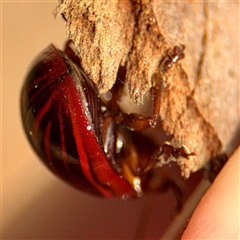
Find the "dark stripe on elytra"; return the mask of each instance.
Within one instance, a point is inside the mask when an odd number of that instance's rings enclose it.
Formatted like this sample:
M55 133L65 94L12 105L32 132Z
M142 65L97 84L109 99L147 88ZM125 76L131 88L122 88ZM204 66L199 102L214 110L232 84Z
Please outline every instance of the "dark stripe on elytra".
M101 181L98 177L97 172L94 171L91 163L91 159L89 158L89 154L86 150L87 159L89 166L89 170L93 180L96 184L100 186L106 190L110 192L114 195L115 195L115 193L114 189L113 189L105 183L101 182ZM82 141L83 148L85 149L85 150L89 148L89 146L86 146L86 142L84 141ZM81 139L83 139L87 136L81 136ZM96 141L98 142L98 140L95 134ZM105 156L105 154L102 150L102 154L104 154ZM95 151L93 148L92 151ZM94 131L94 129L91 130ZM101 147L100 144L99 147ZM105 157L106 159L106 156ZM107 162L107 159L106 160Z
M59 134L58 138L61 140L60 144L60 148L63 149L62 147L63 141L64 143L65 152L69 155L65 155L65 159L59 159L66 162L62 164L65 165L64 178L68 179L70 183L73 183L82 189L86 189L86 191L90 191L95 194L100 195L100 194L86 178L82 171L82 170L75 140L73 134L73 130L70 117L69 109L64 108L63 112L60 106L58 106L59 111L60 115L56 115L58 119L58 123L59 129L57 131ZM65 122L67 124L64 124L62 130L60 127L61 122ZM52 133L53 137L56 135ZM54 121L53 119L54 123L55 125L55 119ZM66 170L66 166L67 164L67 168ZM54 139L50 140L53 141ZM62 121L59 120L62 119Z
M44 79L44 81L42 80L38 82L35 78L34 81L36 81L36 85L32 83L26 86L26 92L28 95L28 99L29 99L27 104L28 106L26 110L26 113L34 106L38 103L40 104L40 106L45 102L49 101L49 96L52 96L56 87L56 84L59 84L58 81L61 81L61 77L57 79L51 82L52 83L45 84L46 81L47 83L49 79L47 78ZM37 85L37 88L34 87ZM45 95L45 99L44 97Z
M89 170L93 179L95 182L96 183L103 188L112 193L113 196L116 195L114 189L109 186L105 183L102 183L100 179L98 177L97 172L94 172L93 169L91 162L91 160L90 162L88 157L88 161L90 168ZM83 145L84 147L84 144ZM87 154L88 156L88 153Z
M45 148L46 145L42 141L41 147L45 153L45 155L43 158L48 165L52 163L57 169L58 175L62 176L63 179L67 178L71 184L72 180L76 185L86 189L86 188L93 193L99 195L99 192L93 188L92 184L85 178L80 165L79 158L73 133L69 112L67 108L64 108L64 112L62 112L62 120L67 123L64 124L64 132L66 147L66 151L71 157L71 163L68 161L68 169L66 169L66 166L61 158L52 152L52 159L48 159L47 155L46 153L50 150ZM41 129L46 129L49 120L50 118L52 122L51 127L50 143L54 145L60 149L62 149L62 144L60 122L59 115L58 117L57 112L61 111L61 107L59 105L61 100L54 98L49 110L45 113L39 121L40 127L37 135L42 135L40 138L44 141L44 133L42 133ZM38 102L40 106L36 106L36 109L40 109L43 103L49 101L49 93L45 92L40 98ZM73 158L76 162L72 162ZM50 94L51 98L54 96ZM72 173L74 176L73 178L71 175ZM63 105L67 107L67 104ZM68 126L68 128L65 127Z
M56 90L56 84L57 88L62 87L67 88L66 83L62 81L67 73L60 78L47 84L47 87L42 87L47 80L48 79L44 79L44 81L38 82L37 89L33 83L32 88L30 93L30 97L29 108L34 107L32 108L36 110L34 114L37 117L42 108L47 106L45 104L52 100L50 108L44 110L47 110L41 118L37 120L39 124L38 133L37 135L41 140L38 152L42 156L41 149L44 153L45 156L41 157L48 165L52 163L57 168L58 174L65 178L67 174L65 165L59 157L53 155L54 153L52 152L52 159L48 159L47 152L50 150L45 147L53 145L61 150L61 145L60 122L58 116L57 118L56 110L59 110L58 105L60 100L58 95L61 91ZM64 133L66 146L66 152L72 157L71 160L75 159L77 161L73 164L68 162L69 170L76 176L84 176L81 167L76 145L77 144L73 135L70 116L71 116L68 111L67 113L63 114L67 121L68 128L64 129ZM103 183L98 179L97 172L94 172L89 158L87 158L88 163L90 168L89 170L93 180L95 183L108 191L114 193L112 189L107 185ZM50 118L52 122L51 126L49 143L44 144L44 132L41 131L46 129L49 120ZM67 90L62 92L67 94L70 99L72 95ZM87 136L82 136L81 140L82 139ZM91 185L91 184L87 179L86 181ZM57 96L57 99L52 99ZM68 136L70 132L72 135ZM84 141L82 141L83 145L84 147ZM64 105L66 108L67 104ZM58 142L57 137L59 140Z
M84 103L81 101L83 101L83 97L81 96L82 91L84 94L90 95L94 94L91 88L91 91L84 91L84 85L89 85L88 81L87 80L83 78L82 74L77 74L80 79L82 87L83 87L81 92L78 92L78 95L80 99L81 105L84 109L84 114L89 114L90 117L91 115L91 111L95 111L97 106L93 105L91 99L95 99L95 96L87 98L89 108L86 108ZM88 162L89 166L89 171L92 178L95 183L108 191L112 192L113 194L113 190L107 185L101 182L100 181L97 177L97 173L94 172L92 166L91 162L89 158L89 154L86 151L87 147L85 145L86 142L83 140L87 137L85 136L81 136L81 142L83 146L83 151L86 153L87 157L86 161ZM67 93L68 92L70 94L67 94L68 98L68 103L70 106L74 105L75 101L72 101L72 95L70 91L71 89L70 85L69 84L69 88L67 88L65 92ZM68 68L70 69L70 73L69 74L73 71L72 66L71 64L68 64ZM76 85L76 82L75 84L73 80L71 83L74 87L77 92ZM74 136L75 147L73 148L77 149L77 144L76 139ZM93 130L95 134L95 138L98 142L98 140L96 137L96 132ZM91 121L91 123L92 127L101 127L99 126L93 126ZM66 115L70 118L71 118L71 114ZM80 156L78 156L79 162L80 160L81 162ZM74 134L74 131L72 130L71 134ZM95 109L91 109L91 106L95 107L93 108ZM92 120L91 116L89 120ZM82 125L77 126L80 128L81 126ZM70 121L71 123L75 121ZM80 166L80 162L79 163Z

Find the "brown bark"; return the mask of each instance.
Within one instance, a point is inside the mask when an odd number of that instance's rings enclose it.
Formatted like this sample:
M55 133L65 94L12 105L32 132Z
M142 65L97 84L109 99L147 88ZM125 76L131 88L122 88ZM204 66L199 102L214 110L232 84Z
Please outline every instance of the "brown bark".
M69 37L73 40L82 65L86 73L96 84L100 92L103 93L110 89L115 81L120 64L126 67L126 82L128 83L131 100L136 103L141 103L143 96L152 85L157 75L163 86L161 97L160 118L164 132L169 136L172 145L179 148L184 144L192 152L197 155L189 159L181 158L176 160L185 177L201 168L212 158L223 152L230 155L239 142L239 82L239 2L227 2L189 1L175 3L149 0L139 0L93 1L85 0L79 1L74 0L70 1L62 1L55 10L54 15L62 13L66 21ZM164 74L159 73L159 65L168 49L181 44L185 45L185 58L176 64Z

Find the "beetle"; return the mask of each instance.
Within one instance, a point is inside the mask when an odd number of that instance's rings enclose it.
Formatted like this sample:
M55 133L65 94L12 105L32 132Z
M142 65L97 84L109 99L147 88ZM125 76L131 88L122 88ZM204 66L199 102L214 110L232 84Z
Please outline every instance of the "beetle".
M31 67L22 88L21 97L21 113L23 125L29 141L40 158L51 171L66 181L86 192L107 198L116 197L124 199L141 197L143 193L152 190L164 190L166 185L172 188L176 196L180 198L182 194L180 186L171 179L165 179L163 184L152 187L153 176L159 156L167 152L170 154L181 155L182 150L169 151L168 143L161 146L155 143L148 137L143 135L140 130L155 126L158 119L159 97L161 90L161 84L159 80L153 87L153 115L148 117L133 113L127 114L121 111L117 103L122 91L123 85L121 81L117 81L111 90L109 101L104 101L100 98L97 88L84 72L77 58L68 41L64 53L51 44L40 54ZM175 49L171 54L167 54L161 65L164 72L171 67L170 64L176 62L176 56L182 56L179 48ZM183 156L187 157L193 154L185 151Z

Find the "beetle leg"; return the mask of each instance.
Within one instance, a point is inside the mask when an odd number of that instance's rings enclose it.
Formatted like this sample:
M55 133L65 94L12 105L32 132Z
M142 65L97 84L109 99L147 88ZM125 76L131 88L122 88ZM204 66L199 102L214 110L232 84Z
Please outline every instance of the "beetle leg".
M118 151L119 153L117 160L121 166L121 172L124 178L128 180L135 190L138 196L141 196L142 193L141 186L142 181L144 181L146 174L152 170L155 166L157 158L154 153L157 152L158 146L148 138L137 132L128 130L124 127L117 125L120 129L117 129L118 134L116 140L122 141L121 147L121 151Z
M169 48L166 53L166 57L165 55L160 62L160 70L161 74L163 74L167 72L172 66L175 63L180 60L184 58L184 52L185 46L181 44L180 46L174 46L174 48L172 49Z
M114 167L116 169L118 168L116 160L116 139L115 128L115 124L111 116L110 116L103 118L102 122L101 133L103 145L103 149L107 157L107 158L111 160L111 163Z
M183 58L184 58L184 52L185 46L183 45L179 45L181 46L176 46L175 45L173 49L168 49L165 56L163 58L160 62L159 71L159 73L154 75L153 78L152 94L153 98L153 112L152 116L148 117L139 114L131 113L133 114L128 114L122 113L116 116L116 121L127 127L127 128L131 130L136 131L144 130L150 127L155 127L159 116L160 106L161 102L162 84L162 74L166 73L172 66L175 63Z
M175 181L171 179L166 179L163 183L161 187L160 186L160 191L163 192L167 191L168 189L172 189L171 190L174 195L176 200L176 204L175 209L173 213L173 215L181 211L182 207L183 207L184 199L184 193L182 189L179 185L176 184L176 181Z
M110 112L112 112L114 116L115 121L120 124L133 131L139 131L144 130L150 127L155 127L159 116L160 102L161 100L160 95L162 90L161 85L161 81L158 79L152 88L153 113L152 116L144 116L140 114L134 113L126 114L128 113L123 113L119 108L117 104L118 99L120 98L123 86L123 85L118 79L115 84L111 91L112 93L113 98L111 101L111 105ZM118 86L121 85L121 87Z
M123 161L122 164L122 173L125 179L129 180L128 181L132 186L136 192L137 196L140 197L142 196L141 179L140 177L134 175L133 173L125 161Z
M185 197L185 190L186 192L185 186L183 180L170 173L169 170L167 170L163 168L155 168L148 172L142 184L142 188L144 192L147 189L152 192L157 193L162 193L171 190L171 191L175 197L176 201L175 209L173 213L173 215L181 211L182 208L184 203Z
M178 158L182 157L183 158L187 159L188 161L192 161L192 157L196 155L194 152L190 152L188 148L184 145L183 145L179 148L177 148L173 147L170 143L166 141L163 145L160 145L158 150L155 152L153 156L156 158L155 167L161 167L171 162L176 162Z
M103 119L102 126L102 135L103 145L104 151L109 161L112 165L115 170L120 174L128 181L135 191L137 196L141 197L142 193L141 184L141 179L142 178L138 177L137 170L139 167L139 156L138 151L135 146L129 138L126 130L114 122L114 119L110 116L108 116Z

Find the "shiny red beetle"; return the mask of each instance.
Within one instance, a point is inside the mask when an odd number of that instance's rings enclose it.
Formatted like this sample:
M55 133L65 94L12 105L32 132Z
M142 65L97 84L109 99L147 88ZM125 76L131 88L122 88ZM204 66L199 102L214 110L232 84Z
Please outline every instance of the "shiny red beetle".
M159 189L163 186L153 186L152 182L156 163L159 155L163 153L173 154L177 157L185 149L173 149L167 144L161 147L157 145L138 131L155 125L158 117L160 85L156 83L154 89L154 113L150 118L135 114L126 114L121 112L117 104L117 100L121 94L122 84L118 80L112 90L112 99L107 103L102 101L97 90L92 82L84 73L80 67L77 59L68 44L66 48L65 53L57 49L52 45L48 46L38 57L31 69L24 84L21 95L21 111L24 128L31 145L43 161L54 173L75 186L86 192L105 197L119 197L125 199L129 197L140 197L144 191ZM175 49L162 63L162 71L166 71L176 59L178 54L182 59L183 55L180 48ZM170 184L177 193L181 193L178 184Z

